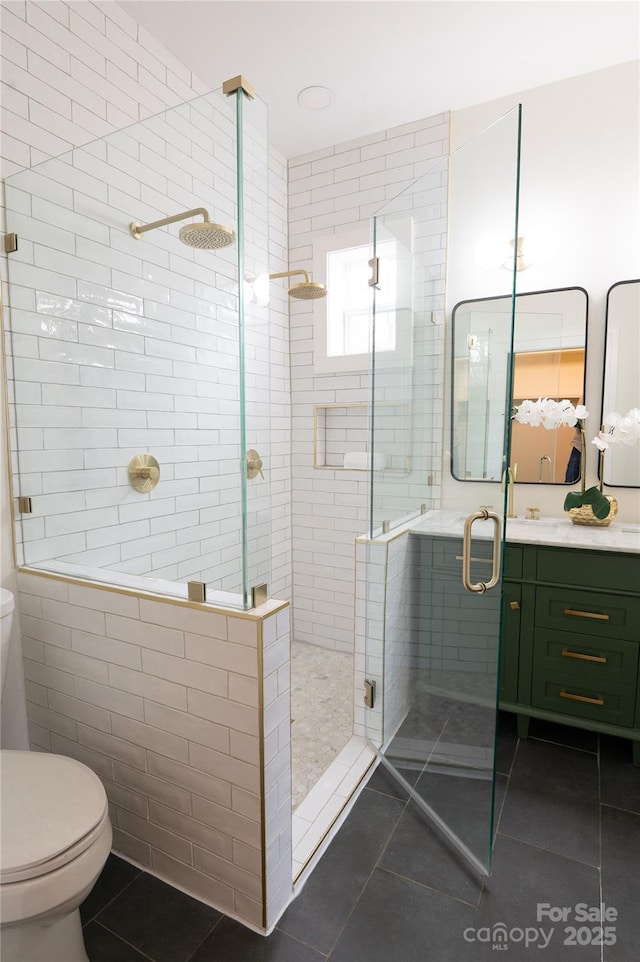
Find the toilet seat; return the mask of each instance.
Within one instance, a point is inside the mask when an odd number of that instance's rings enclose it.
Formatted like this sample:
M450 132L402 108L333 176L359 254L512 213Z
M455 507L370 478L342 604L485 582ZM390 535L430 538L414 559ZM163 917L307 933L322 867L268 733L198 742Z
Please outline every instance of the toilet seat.
M0 848L0 884L4 885L45 875L76 858L90 847L103 830L108 816L107 799L102 783L92 771L72 758L46 753L1 751L2 841Z

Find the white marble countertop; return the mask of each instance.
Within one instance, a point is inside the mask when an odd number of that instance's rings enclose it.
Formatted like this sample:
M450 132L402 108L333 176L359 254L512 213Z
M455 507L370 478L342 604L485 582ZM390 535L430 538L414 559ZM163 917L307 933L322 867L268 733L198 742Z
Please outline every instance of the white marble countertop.
M575 525L566 517L542 517L536 521L518 518L507 520L507 542L513 542L601 550L640 553L640 524L627 523L614 520L609 527ZM451 510L432 510L412 521L408 526L409 532L419 535L433 535L462 537L464 524L467 515ZM489 539L493 537L493 523L489 521L475 521L473 528L473 537Z

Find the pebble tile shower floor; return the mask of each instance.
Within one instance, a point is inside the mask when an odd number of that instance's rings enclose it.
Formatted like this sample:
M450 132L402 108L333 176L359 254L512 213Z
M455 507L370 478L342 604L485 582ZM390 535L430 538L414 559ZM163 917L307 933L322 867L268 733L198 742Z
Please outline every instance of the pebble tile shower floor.
M329 649L296 640L291 644L291 715L293 720L291 732L292 770L292 802L295 809L351 738L353 731L353 654Z
M518 741L513 716L501 715L498 762L501 799L492 877L483 882L474 877L434 835L401 787L378 768L300 894L287 910L272 935L265 939L113 855L81 909L90 962L485 962L499 957L490 944L467 941L463 935L504 922L508 929L532 927L555 928L547 948L539 956L536 944L510 943L506 957L512 962L636 962L640 957L640 926L636 923L640 895L640 771L632 766L629 742L562 726L532 721L530 739ZM565 945L564 925L536 922L537 902L554 906L599 905L601 892L604 903L617 909L614 945Z

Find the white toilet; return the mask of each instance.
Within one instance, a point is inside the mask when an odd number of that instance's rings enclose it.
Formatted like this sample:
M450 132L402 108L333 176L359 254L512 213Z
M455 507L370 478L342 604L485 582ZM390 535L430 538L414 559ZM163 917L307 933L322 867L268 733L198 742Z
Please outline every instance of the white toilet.
M105 791L98 777L85 766L71 758L47 753L3 750L0 754L1 801L0 816L0 956L3 962L88 962L83 940L79 906L90 892L106 861L111 847L112 835ZM5 684L14 600L10 592L1 589L2 684Z

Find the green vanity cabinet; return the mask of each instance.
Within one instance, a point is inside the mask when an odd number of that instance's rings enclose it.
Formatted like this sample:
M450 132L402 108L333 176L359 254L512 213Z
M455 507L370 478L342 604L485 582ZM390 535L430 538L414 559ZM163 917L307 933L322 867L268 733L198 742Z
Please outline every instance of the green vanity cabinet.
M500 707L518 714L518 733L526 738L530 717L542 718L632 739L634 763L640 766L640 554L509 543L506 547L502 616L500 695Z

